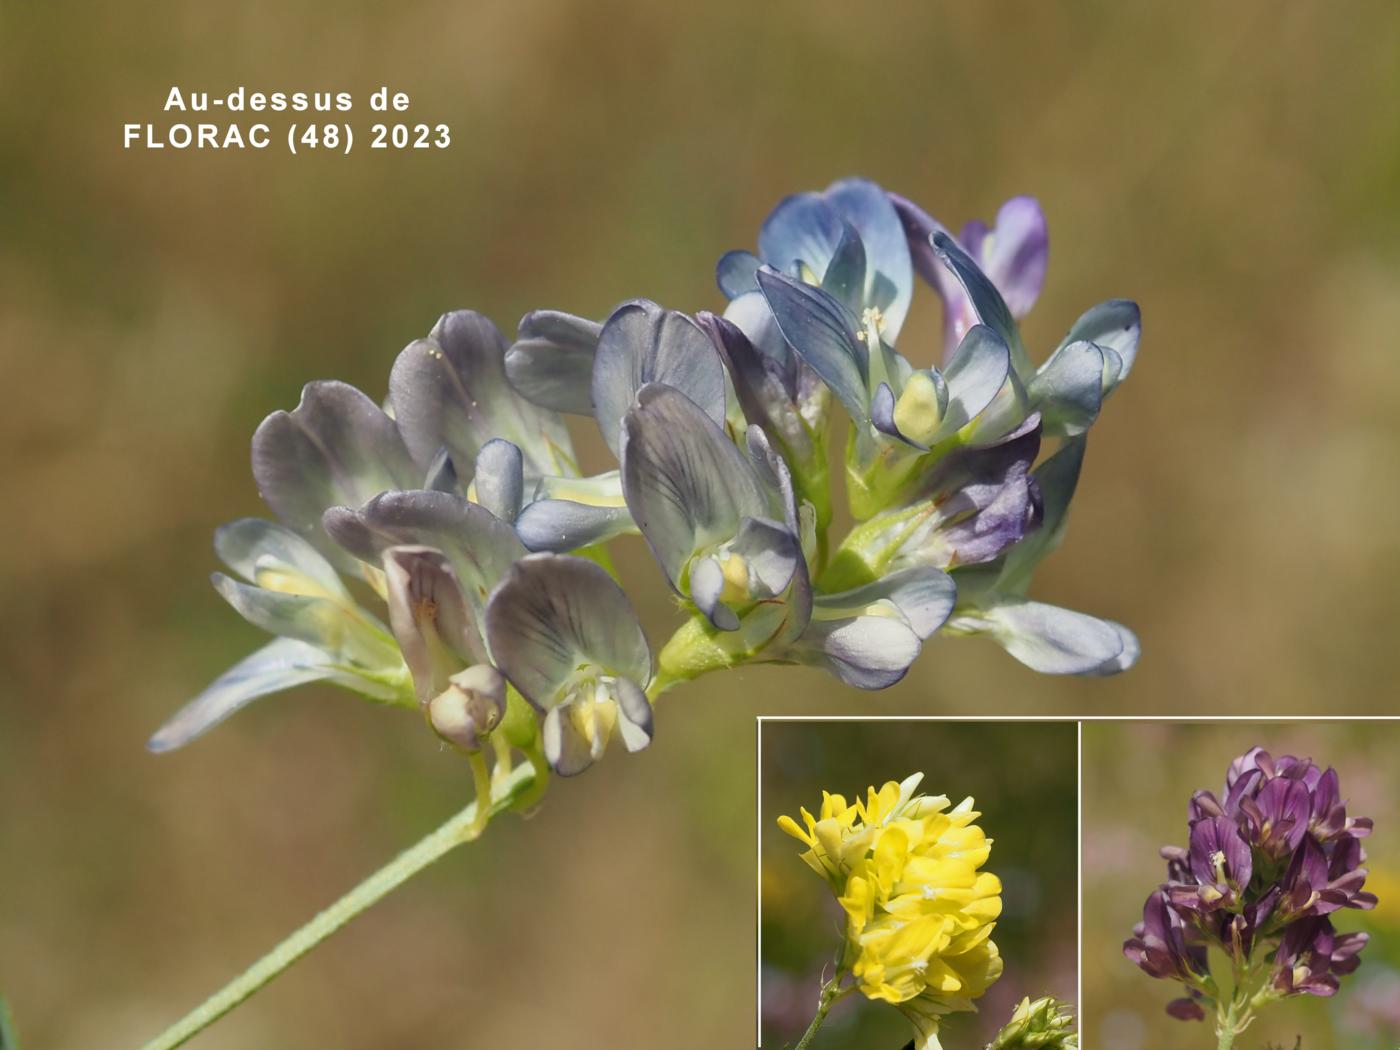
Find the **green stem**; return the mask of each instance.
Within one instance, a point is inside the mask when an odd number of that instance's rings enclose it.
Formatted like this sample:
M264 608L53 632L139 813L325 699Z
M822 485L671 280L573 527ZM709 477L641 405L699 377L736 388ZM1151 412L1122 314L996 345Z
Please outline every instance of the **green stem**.
M811 1023L794 1050L806 1050L825 1020L832 1006L852 990L853 985L843 989L839 987L841 978L840 973L822 987L817 1011Z
M512 807L534 785L537 775L534 765L522 765L496 786L485 820L478 820L475 801L328 907L185 1017L144 1046L142 1050L174 1050L255 993L335 931L417 873L434 863L455 847L477 839L489 818Z

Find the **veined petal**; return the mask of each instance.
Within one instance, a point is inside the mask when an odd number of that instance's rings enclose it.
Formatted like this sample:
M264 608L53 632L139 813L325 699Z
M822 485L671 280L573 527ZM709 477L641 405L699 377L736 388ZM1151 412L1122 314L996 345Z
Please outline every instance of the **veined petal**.
M476 622L480 621L488 593L514 561L528 553L511 527L479 505L452 494L424 491L387 493L375 498L359 511L336 507L326 514L326 527L348 550L367 561L378 562L385 551L394 546L423 546L441 551L451 564Z
M565 553L604 542L613 538L638 531L626 506L604 506L563 499L540 499L526 506L515 524L517 533L526 548L533 552Z
M1048 258L1048 233L1044 214L1037 200L1029 196L1018 196L1006 201L999 210L993 230L982 232L975 246L965 233L962 239L973 256L981 260L983 269L1001 293L1012 315L1018 318L1026 316L1033 306L1043 286Z
M367 612L333 599L275 591L239 582L221 573L213 573L212 579L215 589L244 619L269 633L299 640L325 650L345 663L353 663L369 668L391 668L399 662L398 654L390 642L386 628Z
M559 416L524 399L508 382L504 364L507 343L495 325L481 314L465 310L444 314L428 338L411 343L396 359L390 378L390 393L397 425L415 459L425 466L443 446L447 448L459 473L474 465L480 448L493 438L506 438L522 450L529 475L572 471L574 460L568 434Z
M948 391L948 401L943 423L936 441L955 433L982 414L993 401L1005 383L1010 369L1010 352L1005 341L986 325L975 325L968 332L949 361L944 376Z
M169 751L187 744L257 698L317 680L333 680L338 684L381 700L391 699L395 693L387 687L349 673L330 655L304 642L281 637L263 647L230 669L163 724L149 740L147 746L153 752Z
M345 602L352 600L334 567L301 535L281 525L260 519L244 518L220 526L215 532L214 545L218 557L235 572L250 582L268 589L290 593L315 594Z
M775 357L760 351L738 325L725 318L701 311L695 320L710 336L725 362L741 408L748 423L768 428L796 456L805 458L812 453L811 435L797 405L797 360L784 344L782 354ZM759 302L763 311L772 317L760 295Z
M487 663L488 656L477 618L448 559L439 551L423 546L396 546L385 551L383 561L391 627L413 678L420 704L426 704L448 687L449 679L469 663Z
M920 566L897 571L863 586L847 591L819 597L816 602L823 617L854 616L884 600L893 604L920 639L927 639L941 627L953 610L956 600L956 585L950 575L935 568Z
M486 613L487 636L495 664L529 701L543 709L557 705L581 668L592 668L598 672L644 684L651 678L651 652L630 601L609 574L594 562L568 555L533 554L519 560L491 594Z
M869 358L866 347L855 337L860 324L846 308L828 293L765 267L758 272L759 285L787 342L825 382L858 423L870 423L868 382Z
M526 314L519 323L516 342L507 350L504 361L505 373L512 386L529 401L555 411L583 415L592 415L591 380L597 344L602 328L599 323L559 311L539 310Z
M750 462L713 420L680 391L660 384L648 384L637 393L636 403L623 420L622 463L623 488L631 514L673 585L679 588L686 563L699 548L732 538L744 517L764 517L770 512L770 499Z
M296 410L272 412L259 426L252 440L253 473L262 496L282 522L318 548L339 567L354 569L354 563L324 537L320 518L325 510L336 505L359 505L382 491L414 487L421 481L421 469L413 463L393 421L371 400L355 388L334 380L307 384Z
M823 667L847 684L864 689L881 689L894 684L904 677L922 647L918 634L899 616L864 615L841 620L813 619L792 648L794 657L801 662Z
M784 198L767 217L760 230L758 238L759 255L765 263L785 273L792 272L798 263L807 265L820 280L842 236L842 218L833 206L816 193L806 192Z
M723 365L715 348L703 331L689 317L645 300L624 304L607 319L600 336L591 387L593 404L598 425L609 448L618 455L622 420L642 388L649 383L663 383L683 392L711 421L722 426L726 412L726 392Z
M873 182L858 178L848 178L832 184L823 195L841 216L858 230L866 259L864 304L878 307L884 316L886 337L892 343L896 341L906 316L912 296L913 275L910 253L900 218L885 192Z
M1101 406L1104 386L1105 362L1103 351L1094 343L1081 340L1062 345L1040 368L1027 385L1027 393L1031 406L1041 413L1046 436L1075 436L1086 432L1097 417Z
M1029 374L1031 367L1021 343L1018 329L1009 308L994 284L950 234L942 230L932 233L931 241L939 257L952 271L964 288L981 323L991 328L1006 344L1010 350L1013 364L1020 373Z

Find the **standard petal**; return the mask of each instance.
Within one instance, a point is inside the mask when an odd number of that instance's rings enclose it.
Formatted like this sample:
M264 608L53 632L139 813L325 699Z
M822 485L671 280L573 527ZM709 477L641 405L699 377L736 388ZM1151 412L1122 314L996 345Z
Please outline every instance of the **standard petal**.
M447 448L459 473L474 464L481 447L496 436L511 441L523 451L529 475L571 471L574 461L567 430L556 414L531 403L518 394L507 379L504 362L507 347L503 336L489 319L473 311L457 311L443 315L428 338L416 341L399 353L390 375L390 394L397 424L412 455L425 466L442 446Z
M748 459L704 412L677 389L652 383L639 390L635 405L627 414L623 424L622 461L623 488L631 514L673 585L679 587L684 566L698 549L733 538L743 517L762 517L771 514L770 499Z
M503 521L513 524L520 512L523 500L523 457L519 447L502 439L493 439L483 446L477 457L473 484L475 500Z
M761 260L751 252L740 250L734 250L725 253L718 262L716 268L716 283L727 299L732 300L746 293L757 291L755 276L756 271L761 264Z
M162 725L146 744L152 752L165 752L187 744L257 698L313 681L330 679L377 699L389 699L394 694L386 687L345 673L330 655L300 641L283 638L271 642L230 669Z
M244 518L220 526L215 532L214 547L220 559L243 578L262 587L294 593L317 594L347 602L350 596L333 566L308 542L298 534L281 525L260 519Z
M1041 413L1045 434L1052 437L1076 436L1087 431L1097 417L1102 403L1105 362L1102 350L1092 342L1081 340L1063 345L1043 364L1027 385L1027 393L1031 407Z
M986 630L1015 658L1033 670L1051 674L1100 674L1115 667L1124 657L1126 638L1119 625L1064 608L1021 599L1007 599L997 604L978 610L976 616L987 621Z
M324 552L339 567L353 567L339 550L327 542L321 527L322 512L336 505L358 506L382 491L414 487L421 481L422 469L414 464L392 420L371 400L355 388L333 380L307 384L296 410L272 412L259 426L252 440L253 473L262 497L284 523Z
M857 422L870 422L868 382L868 355L865 347L856 337L858 322L847 309L828 293L765 267L758 272L758 282L784 337L796 353L820 376Z
M591 380L597 344L602 328L599 323L559 311L541 310L526 314L518 326L517 339L505 354L505 372L512 386L529 401L554 411L585 415L592 415Z
M1033 306L1043 286L1048 260L1048 231L1043 211L1035 197L1019 196L1006 201L999 210L994 228L975 254L982 259L983 268L1001 293L1012 315L1018 318L1026 316Z
M723 424L726 411L726 392L723 366L718 353L707 335L688 317L645 300L624 304L607 319L600 337L592 380L592 400L598 425L611 451L618 454L622 421L641 388L651 382L663 383L685 393L715 424Z
M781 201L768 216L760 230L758 239L759 255L765 263L785 273L792 273L798 263L804 263L819 278L824 273L842 235L842 219L836 209L818 194L808 192L790 196Z
M910 253L900 218L884 190L868 179L850 178L832 184L823 195L840 215L858 231L864 250L866 264L864 303L879 307L884 317L886 338L892 343L896 341L908 311L912 295L913 274Z
M570 555L533 554L517 562L490 596L486 614L487 637L495 664L529 701L542 709L555 706L582 667L644 683L651 678L651 652L631 603L612 577L596 563Z

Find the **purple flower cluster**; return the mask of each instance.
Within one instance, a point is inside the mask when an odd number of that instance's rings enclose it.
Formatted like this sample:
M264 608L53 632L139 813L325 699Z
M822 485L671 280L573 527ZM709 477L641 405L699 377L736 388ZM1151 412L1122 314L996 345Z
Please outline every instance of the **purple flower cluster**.
M1168 1004L1168 1013L1180 1019L1204 1019L1203 1001L1215 998L1206 954L1210 945L1223 949L1241 973L1265 972L1269 997L1303 994L1330 996L1336 992L1340 977L1356 970L1367 933L1337 933L1328 916L1342 908L1372 909L1376 897L1362 890L1367 875L1361 839L1371 834L1372 820L1348 815L1335 769L1322 770L1310 760L1286 756L1276 759L1257 746L1232 762L1226 777L1223 801L1210 791L1198 791L1190 801L1188 848L1166 847L1167 879L1147 900L1142 921L1124 945L1124 954L1151 976L1183 982L1189 994Z

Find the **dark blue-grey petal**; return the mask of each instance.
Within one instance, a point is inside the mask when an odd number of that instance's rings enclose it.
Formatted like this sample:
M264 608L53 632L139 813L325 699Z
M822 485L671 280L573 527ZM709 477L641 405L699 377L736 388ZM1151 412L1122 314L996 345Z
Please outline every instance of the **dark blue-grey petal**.
M421 469L413 462L392 420L371 400L355 388L334 380L307 384L296 410L272 412L259 426L252 440L252 468L260 493L282 522L318 548L339 567L354 569L353 562L326 540L320 518L327 508L339 505L359 505L382 491L414 487L421 481Z
M261 648L224 673L199 695L179 710L159 728L146 745L153 752L171 751L188 743L260 697L314 681L333 679L339 684L378 699L390 699L393 691L372 681L347 674L337 666L335 658L315 647L292 639L280 638Z
M461 494L460 480L448 449L444 448L440 449L428 466L422 489L457 494Z
M844 305L857 317L868 305L875 305L867 301L866 286L867 267L865 249L858 231L853 225L843 220L843 231L820 283L822 288Z
M993 329L1007 345L1011 352L1014 364L1019 371L1028 372L1030 367L1021 344L1016 324L1007 305L993 283L951 235L943 231L932 233L932 243L939 256L952 271L964 288L981 323Z
M617 536L638 531L626 507L602 506L561 499L541 499L528 504L514 524L522 542L529 551L563 553L604 542Z
M523 457L519 448L510 442L494 438L483 446L477 457L473 484L476 501L503 521L514 523L522 507L524 486L523 473Z
M757 291L755 273L762 261L750 251L734 250L725 253L720 259L716 268L716 279L718 287L728 300L747 293Z
M683 391L714 423L723 424L726 412L726 389L723 364L709 337L688 317L644 300L623 305L608 318L600 337L592 380L592 399L598 425L611 451L618 454L622 419L643 386L656 381Z
M580 557L542 553L530 555L516 562L490 596L486 614L486 632L494 663L529 701L544 710L565 700L564 693L582 667L610 675L649 683L651 675L651 652L629 599L608 573L597 564Z
M270 572L288 576L303 576L329 596L348 601L349 594L335 569L308 541L284 526L260 519L244 518L220 526L215 532L214 545L218 557L235 572L250 582L261 585L260 577Z
M485 443L498 436L512 442L523 451L530 475L572 471L574 460L567 430L557 415L526 400L509 384L504 365L506 342L491 320L473 311L457 311L443 315L427 339L415 341L401 352L391 371L390 390L396 421L410 452L425 467L442 447L447 447L459 472L474 466L477 454Z
M894 421L895 397L888 383L881 383L876 390L870 404L870 422L876 429L889 436L902 439L902 435Z
M1103 352L1094 343L1081 340L1062 345L1040 368L1027 385L1027 393L1031 406L1041 413L1044 432L1049 437L1074 436L1084 433L1097 418L1102 402L1105 365Z
M1000 582L1001 588L1012 593L1023 594L1029 585L1033 572L1040 562L1059 545L1063 538L1067 522L1067 515L1080 473L1086 448L1086 440L1082 437L1068 441L1033 471L1041 501L1042 516L1039 528L1013 548L1007 556Z
M858 423L869 423L868 358L866 348L856 337L859 323L844 306L827 293L764 267L758 274L759 285L787 342L825 382Z
M1115 381L1120 382L1127 377L1134 363L1141 334L1141 315L1137 304L1128 300L1109 300L1090 308L1073 325L1061 345L1083 340L1092 342L1103 348L1115 351L1121 360L1121 366Z
M622 450L622 486L632 516L674 586L679 587L684 567L698 549L733 538L743 518L769 515L772 501L750 462L713 421L680 391L658 384L648 384L637 393L636 403L624 420Z
M794 456L805 459L812 451L811 436L797 406L797 359L784 345L781 357L773 357L758 350L744 332L730 320L702 311L696 318L697 322L709 335L725 361L741 408L748 423L770 429ZM768 313L766 303L760 298L764 312Z
M584 415L592 415L591 380L597 344L603 326L597 322L558 311L541 310L526 314L519 324L516 342L505 353L505 372L512 386L529 401L555 411Z

